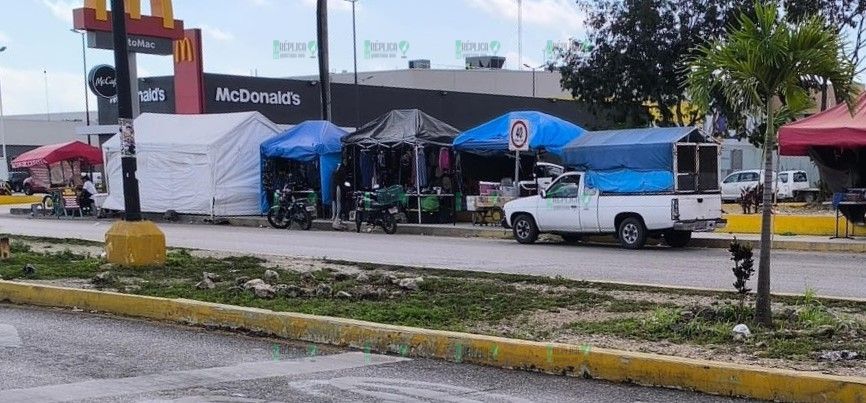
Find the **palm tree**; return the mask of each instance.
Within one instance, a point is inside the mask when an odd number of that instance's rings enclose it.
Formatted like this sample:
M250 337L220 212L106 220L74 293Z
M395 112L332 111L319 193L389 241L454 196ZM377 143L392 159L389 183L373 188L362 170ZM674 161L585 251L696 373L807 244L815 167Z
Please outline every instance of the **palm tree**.
M816 17L794 25L784 23L778 13L778 4L774 1L756 3L754 12L751 16L744 13L739 16L737 27L730 27L724 37L696 49L696 56L689 61L686 81L687 91L694 105L705 112L712 106L715 93L720 95L738 113L761 119L767 124L763 140L764 162L762 224L755 319L759 324L772 326L772 316L770 306L770 268L773 155L777 128L782 124L805 112L811 106L812 100L805 83L826 78L832 84L837 98L853 108L856 93L853 84L854 66L846 57L841 36Z

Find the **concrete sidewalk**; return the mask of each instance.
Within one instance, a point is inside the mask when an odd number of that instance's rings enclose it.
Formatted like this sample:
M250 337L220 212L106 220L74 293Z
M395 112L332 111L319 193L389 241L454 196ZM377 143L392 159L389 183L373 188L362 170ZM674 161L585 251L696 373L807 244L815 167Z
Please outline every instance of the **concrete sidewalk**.
M443 224L415 224L399 223L397 234L468 238L513 239L511 230L496 226L475 226L469 223ZM866 253L866 238L860 237L852 239L831 239L827 236L791 236L773 235L773 248L777 250L785 250L815 252L831 252ZM715 232L713 233L694 233L690 246L708 248L727 248L734 238L752 245L756 250L759 246L760 234L739 234ZM178 222L192 224L217 224L260 228L269 226L266 217L254 216L217 218L213 220L207 216L182 215ZM0 210L0 214L7 213L19 216L31 216L30 208L15 207ZM323 231L333 231L330 220L316 220L313 224L312 230ZM587 238L586 242L606 244L617 243L612 236L593 236ZM145 218L158 222L164 221L162 214L145 214ZM96 220L90 217L80 218L65 218L60 220ZM59 220L55 217L34 217L38 219ZM349 224L347 230L355 231L354 223Z

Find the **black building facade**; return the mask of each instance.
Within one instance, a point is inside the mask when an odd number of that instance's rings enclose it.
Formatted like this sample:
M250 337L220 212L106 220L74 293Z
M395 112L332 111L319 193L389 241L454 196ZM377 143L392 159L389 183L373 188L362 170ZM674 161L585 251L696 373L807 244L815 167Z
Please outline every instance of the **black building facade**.
M444 91L335 83L331 86L333 123L345 127L357 127L393 109L419 109L462 130L468 129L507 112L522 110L536 110L556 116L590 130L611 127L614 123L590 112L586 105L570 100L552 99ZM295 124L308 120L320 119L319 81L226 75L204 73L205 113L222 113L246 111L258 111L277 124ZM170 76L139 78L139 96L141 112L175 113L174 77ZM99 124L115 124L117 120L116 102L102 98L99 102Z

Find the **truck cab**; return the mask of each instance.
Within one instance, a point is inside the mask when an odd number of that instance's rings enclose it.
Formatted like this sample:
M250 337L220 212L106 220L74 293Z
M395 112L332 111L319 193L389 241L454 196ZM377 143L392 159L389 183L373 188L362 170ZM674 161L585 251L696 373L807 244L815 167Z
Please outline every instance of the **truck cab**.
M542 232L560 235L567 241L578 240L582 235L595 234L613 234L624 248L641 249L649 238L663 238L668 245L675 247L687 246L693 231L712 231L724 225L724 221L721 217L721 196L717 193L657 193L605 194L597 189L586 185L586 172L566 172L557 178L537 195L511 201L504 206L506 226L511 228L517 241L525 244L534 243Z

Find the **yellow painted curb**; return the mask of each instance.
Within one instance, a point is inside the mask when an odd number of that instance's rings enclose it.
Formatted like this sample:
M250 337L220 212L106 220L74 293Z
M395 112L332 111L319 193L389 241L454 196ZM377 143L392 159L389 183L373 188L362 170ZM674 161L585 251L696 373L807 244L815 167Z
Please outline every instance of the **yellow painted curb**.
M781 235L787 234L802 235L833 236L836 230L836 221L834 216L804 215L775 215L773 219L773 233ZM761 214L746 215L742 214L726 214L727 226L716 231L727 233L742 233L757 234L761 232ZM866 236L866 227L849 224L849 234L857 236ZM847 221L843 216L839 221L839 227L840 235L844 235L844 227Z
M387 325L354 320L266 310L181 299L170 299L11 282L0 280L0 300L14 303L84 309L144 318L255 331L295 340L419 357L425 357L505 368L520 369L652 386L670 387L729 396L743 396L771 400L813 402L838 401L866 403L866 378L832 376L815 373L773 369L599 348L555 343L532 342L488 336Z
M40 203L42 199L42 196L11 195L0 195L0 205L6 205L27 204Z

